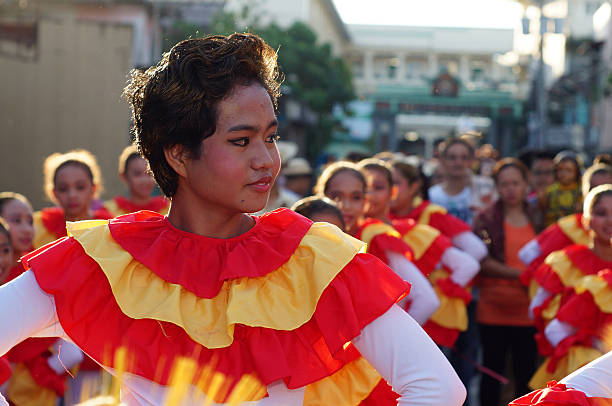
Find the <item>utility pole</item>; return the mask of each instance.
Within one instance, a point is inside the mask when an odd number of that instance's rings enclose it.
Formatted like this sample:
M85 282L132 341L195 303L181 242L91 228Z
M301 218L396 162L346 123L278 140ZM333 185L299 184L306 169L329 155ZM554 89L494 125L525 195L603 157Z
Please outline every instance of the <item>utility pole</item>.
M539 30L540 34L539 49L538 72L537 76L536 109L538 120L538 127L536 147L540 149L544 147L546 130L547 126L546 109L545 73L543 68L545 68L543 52L544 44L544 34L547 28L543 10L545 0L539 0L540 15Z

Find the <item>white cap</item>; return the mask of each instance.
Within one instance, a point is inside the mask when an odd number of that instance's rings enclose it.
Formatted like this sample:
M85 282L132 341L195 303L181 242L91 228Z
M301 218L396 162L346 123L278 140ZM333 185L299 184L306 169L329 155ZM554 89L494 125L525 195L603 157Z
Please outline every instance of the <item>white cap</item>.
M298 147L296 143L287 141L277 141L277 148L278 148L282 164L285 165L290 160L295 157L298 151Z
M294 158L289 161L283 171L284 176L301 176L312 175L313 171L309 163L306 159L298 157L299 158Z

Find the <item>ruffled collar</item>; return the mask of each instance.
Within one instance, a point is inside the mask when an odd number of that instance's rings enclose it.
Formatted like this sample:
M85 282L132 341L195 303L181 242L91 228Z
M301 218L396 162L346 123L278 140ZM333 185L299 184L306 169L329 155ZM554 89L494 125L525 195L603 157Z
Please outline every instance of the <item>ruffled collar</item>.
M392 219L392 226L403 236L409 232L411 230L417 225L417 223L414 219L410 218L404 218L398 219L400 218L396 219Z
M564 252L573 264L580 269L589 274L597 273L597 272L608 268L612 269L612 261L606 261L600 258L587 246L576 244L564 249Z
M110 233L114 240L135 259L143 264L158 276L168 282L178 284L202 298L211 298L216 296L225 280L243 277L260 277L272 272L288 261L313 222L288 209L279 209L273 212L255 218L257 224L245 233L231 239L219 239L202 236L180 230L173 226L166 217L153 212L142 211L117 217L109 222Z
M392 226L388 225L382 221L378 219L370 218L365 218L364 220L359 222L358 226L354 232L353 237L363 241L364 233L367 228L375 225L379 227L379 231L375 234L383 233L387 233L393 230Z
M52 207L50 208L45 208L41 210L42 216L42 222L46 230L57 238L67 236L65 215L63 209L58 207ZM110 219L114 216L109 211L104 208L99 208L92 213L92 219L100 219L105 220Z
M118 208L128 213L146 210L158 212L168 207L169 201L165 197L161 196L156 196L152 198L147 204L141 205L137 205L127 198L122 196L116 196L114 200Z

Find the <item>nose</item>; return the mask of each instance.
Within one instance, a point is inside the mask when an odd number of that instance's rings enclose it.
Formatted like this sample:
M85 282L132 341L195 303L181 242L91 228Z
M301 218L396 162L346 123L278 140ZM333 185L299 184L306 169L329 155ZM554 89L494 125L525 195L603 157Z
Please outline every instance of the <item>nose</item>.
M259 170L272 168L276 162L280 160L278 150L275 144L272 144L272 148L269 144L262 140L258 140L260 141L255 142L252 149L251 165L253 169Z

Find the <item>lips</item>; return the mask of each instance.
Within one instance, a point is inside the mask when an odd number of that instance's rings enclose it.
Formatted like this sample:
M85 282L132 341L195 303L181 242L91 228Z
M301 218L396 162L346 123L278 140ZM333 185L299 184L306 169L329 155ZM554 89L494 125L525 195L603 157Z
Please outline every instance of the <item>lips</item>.
M261 192L267 192L270 188L272 184L274 178L269 175L267 175L260 178L254 182L248 184L247 186L249 186L255 189L256 191Z

